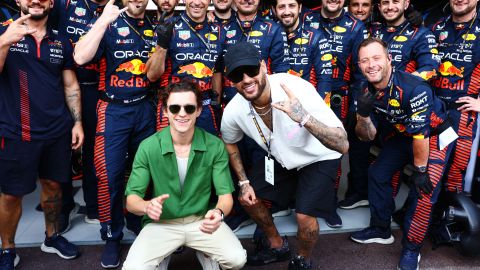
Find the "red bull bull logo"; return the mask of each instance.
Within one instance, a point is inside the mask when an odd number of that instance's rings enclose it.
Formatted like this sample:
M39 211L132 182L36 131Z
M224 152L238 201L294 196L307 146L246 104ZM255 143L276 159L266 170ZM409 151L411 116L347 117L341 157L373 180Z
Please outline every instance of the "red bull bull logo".
M195 63L183 66L180 66L178 73L179 74L185 73L194 77L195 78L199 78L212 77L213 75L213 70L208 67L204 64L200 62L195 62Z
M141 61L142 60L137 59L133 59L133 60L126 62L125 62L121 64L117 67L116 72L127 72L136 75L144 74L146 70L146 64Z
M436 70L433 70L429 71L423 71L420 73L420 77L424 79L424 80L428 80L434 77L436 77L437 73L436 74Z
M450 61L447 61L440 64L439 69L440 74L444 76L457 76L463 78L464 67L461 67L460 69L454 66Z
M289 68L288 73L294 75L298 77L302 77L303 75L303 70L301 70L298 72L294 70L290 69Z

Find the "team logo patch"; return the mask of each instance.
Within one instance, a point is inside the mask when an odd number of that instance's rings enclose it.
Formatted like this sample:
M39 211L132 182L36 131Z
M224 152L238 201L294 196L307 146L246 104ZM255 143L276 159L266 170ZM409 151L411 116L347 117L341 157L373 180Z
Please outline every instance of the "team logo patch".
M477 25L475 28L475 33L479 33L480 31L480 29Z
M408 40L408 38L404 36L395 36L393 39L398 42L404 42Z
M260 31L252 31L251 33L250 31L250 36L252 37L256 37L263 36L263 33Z
M323 61L328 61L332 60L333 57L332 54L326 54L322 56L321 59Z
M433 54L438 54L438 50L435 48L433 48L429 51Z
M393 107L400 107L400 102L399 104L398 100L392 99L389 100L389 105L391 105Z
M439 39L440 41L445 40L448 36L448 31L442 31L439 35Z
M262 31L268 30L267 29L267 25L261 25L260 27Z
M335 32L339 33L343 33L346 32L346 28L344 28L340 26L336 26L331 29Z
M353 23L354 22L346 22L345 25L347 27L351 27Z
M227 30L226 36L227 38L231 38L235 36L236 34L236 30L229 30L228 32Z
M213 41L217 40L218 39L216 35L210 33L206 33L208 34L205 34L205 36L208 40Z
M311 27L315 29L319 29L319 23L317 22L312 22L310 25Z
M298 45L302 45L307 44L309 40L305 38L299 38L295 39L294 43Z
M130 33L130 31L128 27L121 27L116 30L118 30L118 34L121 36L125 37L129 35Z
M466 34L462 35L462 38L467 41L471 41L476 40L476 36L473 34Z
M191 31L185 30L181 30L183 31L179 31L179 38L183 40L187 40L191 37L190 32Z
M148 37L153 37L154 35L154 34L153 30L144 30L144 35Z
M79 16L84 16L86 13L86 9L80 7L76 7L75 12L76 15Z
M410 36L414 33L414 30L408 31L407 29L405 35Z

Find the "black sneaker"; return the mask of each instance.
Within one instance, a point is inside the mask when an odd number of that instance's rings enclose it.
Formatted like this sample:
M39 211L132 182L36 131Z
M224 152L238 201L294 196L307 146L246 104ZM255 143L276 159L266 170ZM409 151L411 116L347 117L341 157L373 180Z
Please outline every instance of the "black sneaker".
M312 269L312 262L311 260L307 261L304 256L296 255L290 260L288 270L295 270Z
M54 253L64 259L73 259L79 256L79 252L77 246L71 243L66 239L62 236L58 234L55 234L51 237L46 237L44 242L42 243L41 248L42 251L48 253Z
M419 252L418 251L414 251L407 249L403 249L401 258L398 266L397 267L398 270L418 270L419 268L419 264L421 257Z
M70 230L72 221L78 212L80 208L80 205L77 203L75 203L74 206L69 212L65 213L61 213L59 217L59 234L63 234Z
M288 260L290 257L290 251L288 241L285 235L282 239L283 239L283 243L281 248L270 248L270 244L267 245L269 246L260 250L254 254L247 256L247 265L263 265L275 262L284 261ZM267 239L264 240L268 241Z
M16 252L15 248L8 248L10 249L6 249L0 250L0 269L3 270L14 270L15 268L18 264L20 260L20 258Z
M347 197L338 203L338 207L342 209L348 209L346 210L353 209L359 207L365 206L369 206L369 200L358 195L354 195Z
M387 244L391 244L394 242L394 238L391 232L390 228L385 229L378 227L369 227L367 228L362 230L351 234L350 239L358 243L366 244L371 243Z
M324 217L326 224L329 227L335 229L341 228L343 225L343 223L341 218L335 211L334 215L332 215Z
M115 268L119 266L120 262L120 242L118 241L107 241L101 256L101 266L104 268Z

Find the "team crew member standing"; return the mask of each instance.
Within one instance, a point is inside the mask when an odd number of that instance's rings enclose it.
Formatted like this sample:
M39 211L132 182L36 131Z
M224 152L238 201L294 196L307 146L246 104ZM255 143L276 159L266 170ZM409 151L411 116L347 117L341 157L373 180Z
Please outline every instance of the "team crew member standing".
M233 187L228 164L228 154L222 141L214 136L195 126L195 120L200 114L202 101L199 87L192 82L182 81L168 86L165 90L161 101L171 124L166 128L145 140L140 146L135 159L132 172L126 189L127 207L131 212L145 217L145 226L131 247L123 269L163 269L163 260L168 260L170 254L183 244L210 255L209 260L201 253L196 253L204 269L218 269L218 263L225 269L239 269L244 265L247 254L229 227L223 223L223 215L230 212L233 202L232 195ZM210 198L213 188L218 196L215 208L209 211ZM145 192L151 184L153 191L153 200L144 200ZM204 267L215 264L216 268Z
M277 0L275 3L275 13L279 22L283 25L287 34L290 57L290 68L288 73L298 76L308 81L315 86L318 92L326 92L331 90L331 56L328 42L328 38L324 32L308 26L303 19L299 18L302 7L302 0Z
M99 212L102 239L107 241L102 256L101 263L104 268L112 268L119 265L120 241L123 237L124 217L123 212L124 176L127 163L127 156L132 160L140 142L155 132L155 114L154 109L147 96L149 82L157 81L163 71L165 50L155 45L154 31L150 22L145 16L145 9L148 1L122 1L125 7L121 10L110 0L105 7L101 16L97 19L88 32L77 44L75 48L75 61L80 65L101 59L100 90L102 91L101 98L97 106L97 114L98 120L96 132L95 151L95 167L98 180ZM126 225L141 227L138 219L138 226L133 219L128 219L133 223Z
M289 259L290 251L286 237L282 238L277 231L270 212L262 202L263 198L269 200L286 209L295 195L298 229L297 238L299 243L298 252L289 264L295 269L311 269L310 255L318 238L319 228L316 217L325 209L323 203L333 201L334 193L333 187L340 156L348 150L347 136L341 122L327 106L311 84L301 78L284 73L267 76L266 64L262 60L257 48L246 42L241 42L228 50L225 56L226 74L235 84L239 94L235 96L225 109L222 121L222 135L230 155L230 163L236 173L239 180L240 191L239 200L250 216L265 233L266 237L260 250L248 256L247 264L260 265ZM248 178L243 166L237 144L245 134L254 140L267 154L263 160L255 163Z
M162 77L161 84L164 86L169 83L179 82L182 78L188 78L195 82L200 86L203 96L203 107L202 112L196 124L212 134L219 136L219 125L216 106L211 105L218 104L221 93L221 69L220 58L223 51L224 33L220 24L212 23L208 22L207 18L208 0L185 0L186 10L173 20L174 27L171 40L167 45L168 50L167 60L165 64L165 72ZM157 108L157 117L158 123L166 123L162 119L166 117L163 113L162 105L160 103ZM157 131L165 127L163 126L157 126Z
M462 106L463 102L458 99L467 97L478 98L480 87L480 47L478 43L480 36L480 19L477 14L477 1L473 0L460 1L450 1L451 15L441 20L432 28L438 44L439 55L441 60L436 79L431 82L436 95L447 104L449 118L452 120L454 129L460 137L455 143L455 147L449 165L446 182L447 190L453 192L462 192L464 187L464 174L468 164L473 140L475 136L477 123L477 112L465 110Z
M47 24L48 16L54 1L18 0L22 15L8 25L0 27L0 194L0 234L2 245L0 261L4 269L13 269L19 259L16 255L14 242L16 230L21 216L23 196L35 190L37 177L42 187L41 203L45 217L46 237L41 247L42 251L56 254L65 259L72 259L78 256L78 248L57 233L62 194L60 184L70 182L70 163L71 149L79 149L83 142L83 131L81 121L81 102L80 91L74 70L74 63L72 57L73 48L68 40L58 36Z
M99 98L98 84L99 80L98 72L99 68L97 63L90 63L75 69L82 93L82 117L85 136L85 140L82 149L82 170L83 174L82 185L86 210L85 222L90 223L98 223L97 178L95 174L94 161L94 148L96 125L97 121L96 114L96 108ZM60 35L68 37L74 45L87 30L88 24L95 18L101 14L104 6L109 0L96 0L74 1L57 0L56 8L59 18L58 30ZM72 188L70 184L63 192L72 197ZM63 221L68 223L64 225L67 230L70 222L66 216ZM70 211L64 207L64 215ZM70 202L73 204L73 197ZM74 206L70 204L70 209Z
M352 240L362 244L373 243L390 244L394 241L390 228L392 213L395 208L394 198L396 194L391 180L394 173L410 163L415 167L411 177L411 186L409 196L410 203L403 226L404 232L402 241L403 249L398 269L417 269L420 258L420 250L430 222L432 208L436 201L441 187L441 179L451 147L446 147L439 151L439 134L448 127L448 121L444 122L446 111L443 102L435 98L429 85L421 78L392 68L391 58L388 53L386 43L380 39L370 38L361 43L359 51L359 65L369 84L363 95L359 96L357 103L357 115L356 134L363 140L372 141L378 133L383 147L377 159L369 168L368 196L370 204L370 227L351 235Z

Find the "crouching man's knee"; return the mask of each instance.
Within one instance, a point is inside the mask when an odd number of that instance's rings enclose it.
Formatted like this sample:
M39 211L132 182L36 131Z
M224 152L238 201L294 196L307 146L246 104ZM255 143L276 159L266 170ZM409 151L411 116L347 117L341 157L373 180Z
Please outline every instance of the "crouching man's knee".
M220 267L223 269L242 269L245 264L247 259L247 255L246 250L242 248L242 249L231 250L227 251L226 250L224 254L222 254L222 259L219 263Z

